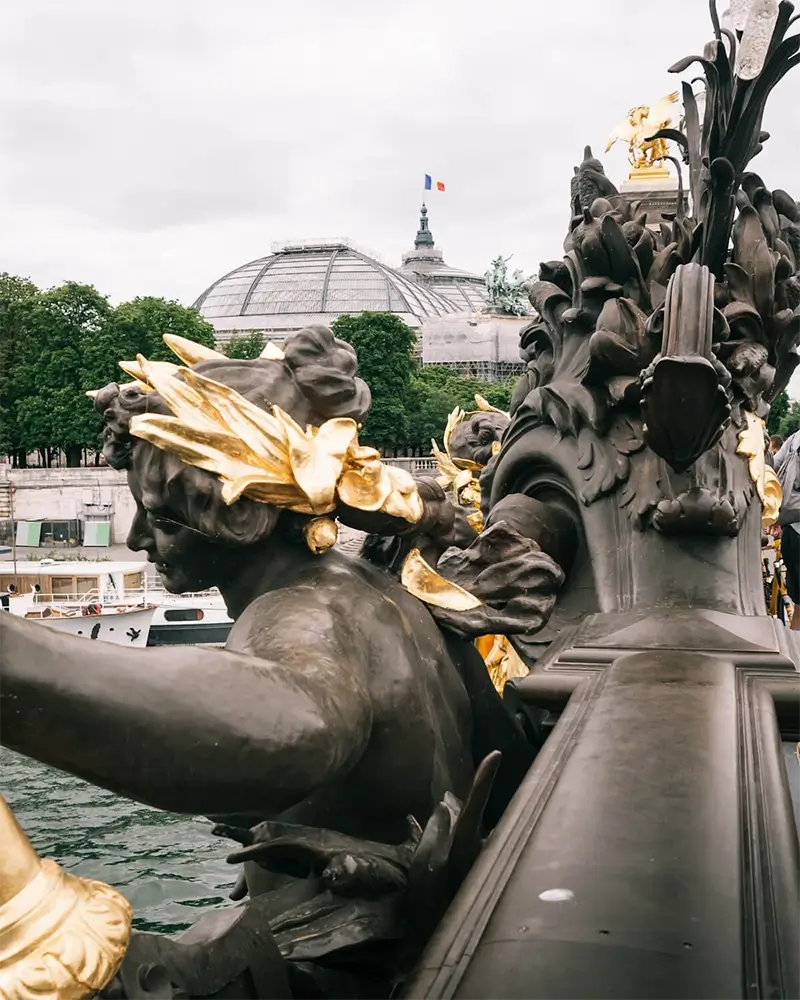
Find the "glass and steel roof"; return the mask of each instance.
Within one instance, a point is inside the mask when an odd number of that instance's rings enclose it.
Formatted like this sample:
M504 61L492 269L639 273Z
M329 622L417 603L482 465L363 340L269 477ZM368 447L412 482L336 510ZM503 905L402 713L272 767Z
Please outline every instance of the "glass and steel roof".
M442 261L427 261L411 258L411 254L406 254L400 272L416 281L425 285L452 302L456 308L462 311L483 312L487 307L488 301L484 279L476 275L450 267Z
M486 309L488 302L484 278L458 268L451 267L445 263L442 250L436 246L429 224L427 206L423 203L420 216L420 222L413 249L403 255L399 272L446 297L461 311L481 312Z
M338 315L368 311L386 311L398 314L413 327L418 327L423 319L457 311L457 307L446 297L389 267L347 244L318 242L313 244L288 245L272 254L236 268L210 286L193 305L218 330L290 330L315 322L329 323Z

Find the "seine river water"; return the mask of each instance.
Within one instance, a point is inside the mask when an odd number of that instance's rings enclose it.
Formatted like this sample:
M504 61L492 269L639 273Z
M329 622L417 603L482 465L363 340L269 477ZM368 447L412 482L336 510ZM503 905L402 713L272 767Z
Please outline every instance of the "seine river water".
M0 788L40 856L52 858L76 874L92 877L118 888L132 903L135 915L134 924L138 929L172 932L185 928L199 916L199 909L225 905L239 869L226 865L225 854L236 845L210 836L211 823L205 819L180 816L154 810L97 788L71 776L0 748ZM800 827L800 766L794 744L784 744L785 758L790 777L796 819Z
M237 845L211 836L209 820L164 813L123 798L4 749L0 748L0 788L39 855L54 859L75 874L92 877L118 888L131 901L135 916L134 924L138 929L174 932L194 923L201 908L225 905L239 868L225 864L225 855Z

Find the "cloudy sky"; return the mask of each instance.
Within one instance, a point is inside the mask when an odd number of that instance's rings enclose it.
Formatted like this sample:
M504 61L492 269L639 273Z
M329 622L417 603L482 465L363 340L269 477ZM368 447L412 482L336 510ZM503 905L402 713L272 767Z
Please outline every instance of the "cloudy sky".
M705 0L572 0L493 0L338 0L214 0L116 0L30 0L4 7L0 61L0 269L29 276L44 287L69 279L92 283L116 301L142 294L158 294L190 303L215 278L239 264L268 253L274 240L347 235L395 265L414 238L424 172L446 182L447 192L429 198L432 229L449 263L482 272L492 256L502 252L527 271L559 254L568 215L568 180L586 142L597 151L631 105L658 99L676 86L666 67L681 56L700 51L711 32ZM763 123L774 135L756 164L770 186L800 189L797 155L800 130L800 69L785 79L773 96ZM618 182L626 175L625 151L619 146L605 157L607 172Z

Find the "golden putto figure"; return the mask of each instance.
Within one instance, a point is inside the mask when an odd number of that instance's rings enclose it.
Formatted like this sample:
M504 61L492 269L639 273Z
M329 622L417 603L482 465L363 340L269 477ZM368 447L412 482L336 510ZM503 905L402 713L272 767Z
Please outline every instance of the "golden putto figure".
M635 176L637 172L650 171L661 168L660 172L667 174L662 162L669 152L667 140L662 138L650 139L659 130L669 127L677 122L675 107L678 101L678 92L674 91L652 105L639 105L630 110L626 119L613 130L606 145L606 153L618 140L627 143L629 150L629 159L633 168L631 177Z

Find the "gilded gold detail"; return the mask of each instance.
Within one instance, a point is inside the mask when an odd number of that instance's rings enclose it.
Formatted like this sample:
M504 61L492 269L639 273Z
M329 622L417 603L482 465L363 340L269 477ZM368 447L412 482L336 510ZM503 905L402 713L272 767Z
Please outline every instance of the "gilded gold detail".
M779 515L782 501L782 491L780 483L774 471L766 462L766 434L764 421L749 411L745 411L746 424L738 436L737 453L748 460L748 471L762 505L762 525L766 528L776 523Z
M401 573L401 583L412 595L428 604L455 611L469 611L481 606L481 601L462 588L439 575L422 557L417 548L411 550L404 563Z
M243 496L306 514L323 515L334 511L338 496L344 504L363 510L380 511L415 524L423 516L422 502L412 477L406 471L384 466L377 451L359 445L356 422L348 417L329 420L318 427L303 428L277 406L270 413L256 406L234 390L187 367L149 361L140 355L134 363L123 362L120 367L158 392L172 415L140 414L131 418L131 434L174 454L185 463L218 475L222 483L222 499L230 505ZM179 347L186 356L192 356L184 343Z
M508 640L507 636L495 635L483 636L476 640L476 645L484 660L492 682L496 689L501 693L505 684L508 679L521 678L527 676L528 670Z
M449 416L443 438L444 452L439 449L436 442L432 440L432 452L437 461L439 475L437 482L444 488L452 491L459 505L474 508L466 519L478 533L483 530L483 518L481 510L480 465L469 460L454 458L451 454L450 447L453 431L461 422L474 414L469 414L461 408L456 408ZM484 660L494 687L502 694L506 681L510 678L527 676L528 671L506 636L496 635L487 635L476 640L476 645ZM478 411L506 413L487 402L484 398L476 394L475 399ZM492 445L492 454L496 456L502 445L496 440Z
M630 175L631 181L658 180L669 177L669 172L663 165L663 160L669 153L668 141L662 138L650 139L656 132L672 125L675 120L675 106L680 98L676 90L652 105L642 105L632 108L628 113L627 119L615 128L609 137L606 147L606 153L618 140L627 143L630 162L633 168Z
M9 1000L79 1000L93 996L111 981L123 960L130 938L131 907L122 895L102 883L68 874L52 861L39 859L4 798L0 795L0 841L2 848L0 859L0 999Z
M452 456L450 447L453 432L460 423L480 412L494 412L509 416L505 412L491 405L482 396L475 394L477 410L469 414L462 408L458 407L450 413L443 436L444 452L439 449L434 439L431 443L433 456L437 461L439 476L437 481L443 488L452 490L459 502L469 506L480 507L480 492L479 477L474 474L479 473L482 467L473 461ZM500 442L496 441L492 445L492 453L497 454L500 448Z
M506 416L510 416L507 413L499 408L492 405L483 397L479 394L475 394L474 399L479 411L486 412L493 412L500 413Z
M258 407L229 387L206 377L186 366L224 356L184 339L165 334L164 341L185 365L149 361L139 354L134 362L120 362L120 367L147 390L156 390L172 415L149 413L132 416L129 433L177 456L183 462L219 476L222 500L229 506L242 496L315 517L303 530L306 542L313 553L321 555L335 545L338 529L330 517L339 501L353 509L382 513L416 525L425 511L414 479L407 471L384 465L377 450L358 444L358 424L352 418L336 418L304 429L277 405L269 412ZM422 600L456 611L466 602L469 609L482 603L435 573L431 567L412 561L405 572ZM267 344L260 358L281 361L284 353L274 344Z
M317 555L321 555L334 547L338 538L338 527L336 522L326 517L317 517L307 523L304 529L304 538L310 550Z
M182 363L189 366L210 360L226 360L226 356L218 351L197 344L187 339L171 334L163 334L163 340L167 347L180 359Z

